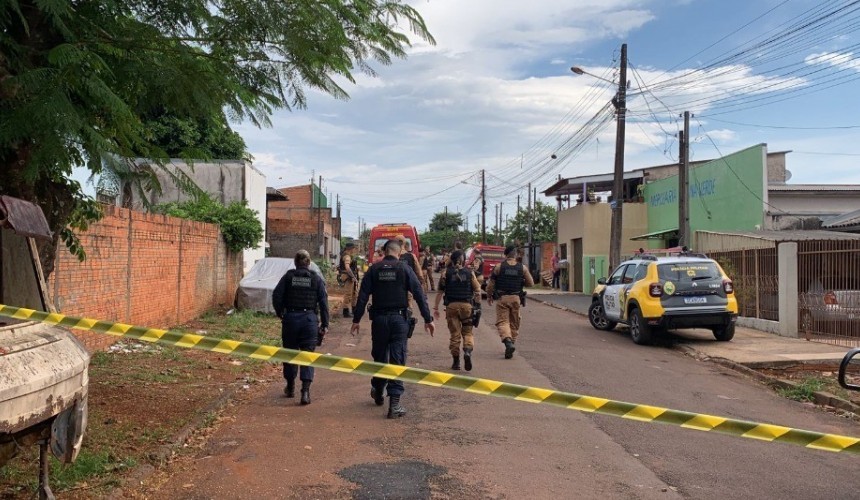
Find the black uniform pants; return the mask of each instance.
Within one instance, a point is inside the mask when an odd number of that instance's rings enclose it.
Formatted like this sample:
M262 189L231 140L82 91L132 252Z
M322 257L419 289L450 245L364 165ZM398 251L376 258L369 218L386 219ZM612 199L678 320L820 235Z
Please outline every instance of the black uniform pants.
M372 356L374 361L402 366L406 364L408 323L404 316L397 314L390 314L384 315L380 314L375 317L371 324ZM373 377L370 384L379 392L387 388L387 396L401 396L404 391L404 385L402 381Z
M285 348L314 352L318 338L319 328L318 319L316 313L312 311L301 311L297 312L285 312L282 321L282 343ZM283 363L283 370L284 378L288 381L295 380L299 367L293 364ZM314 377L314 367L300 366L300 379L304 382L311 382Z

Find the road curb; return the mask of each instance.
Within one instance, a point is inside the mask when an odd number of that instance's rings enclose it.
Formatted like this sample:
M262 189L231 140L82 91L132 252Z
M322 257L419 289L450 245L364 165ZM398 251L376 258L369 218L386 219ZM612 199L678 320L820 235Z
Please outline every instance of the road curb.
M748 366L725 358L708 356L700 353L693 348L689 346L681 344L676 344L674 348L700 361L712 362L746 375L772 387L786 389L791 389L799 387L799 385L791 381L767 375L760 372ZM814 403L823 406L829 406L853 413L860 417L860 405L851 402L840 398L833 394L822 391L813 391ZM764 363L756 363L756 366L763 367Z
M672 347L700 361L710 361L748 376L772 387L787 389L797 388L798 384L791 381L770 376L759 372L752 367L725 358L708 356L697 351L693 347L682 344L676 344ZM853 413L860 417L860 406L830 393L821 391L813 392L814 403L823 406L829 406ZM553 308L587 317L587 315L567 307L563 306L532 296L526 298ZM778 367L800 363L796 361L785 361L787 362L763 363L751 363L756 368ZM815 360L816 364L822 360ZM838 359L833 362L838 363Z
M120 485L110 491L105 497L110 500L120 500L126 498L125 490L136 490L160 468L167 462L177 449L181 448L194 432L203 428L205 421L210 414L219 412L231 402L241 387L237 385L226 390L204 408L196 417L177 432L168 444L163 445L150 455L149 459L155 463L143 463L137 466L122 480Z
M585 317L587 317L587 314L575 310L570 308L553 303L548 301L542 300L536 297L527 295L526 298L542 304L564 311L569 312Z

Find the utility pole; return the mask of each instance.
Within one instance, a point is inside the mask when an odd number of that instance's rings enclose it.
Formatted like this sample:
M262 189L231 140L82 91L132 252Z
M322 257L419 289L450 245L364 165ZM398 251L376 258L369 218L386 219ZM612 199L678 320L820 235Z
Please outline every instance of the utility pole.
M618 92L612 102L616 109L616 118L617 124L613 192L613 206L610 233L610 269L613 270L620 264L621 256L623 209L623 190L626 108L627 72L627 43L621 46L621 55Z
M528 201L527 205L528 223L528 228L527 255L527 259L526 264L531 272L531 265L533 249L532 245L533 233L533 222L532 199L532 192L531 183L528 183Z
M324 256L325 254L323 247L322 224L321 212L322 208L321 206L322 198L322 177L320 174L319 180L317 204L318 220L318 247L319 255Z
M679 241L678 246L692 248L692 236L690 227L689 172L689 123L690 115L689 111L685 111L683 115L684 121L684 129L679 134Z
M521 211L520 210L521 206L520 198L521 198L519 194L517 196L517 212Z
M486 244L486 195L485 174L485 170L481 169L481 198L482 206L481 225L482 243Z
M503 245L504 243L504 233L503 235L504 228L502 223L503 219L503 202L499 202L499 238L500 242L499 244Z

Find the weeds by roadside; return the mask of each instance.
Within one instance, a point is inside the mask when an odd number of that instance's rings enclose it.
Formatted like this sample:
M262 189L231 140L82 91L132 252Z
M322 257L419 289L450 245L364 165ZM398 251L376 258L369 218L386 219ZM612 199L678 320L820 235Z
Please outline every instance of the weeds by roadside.
M822 379L813 376L809 376L800 381L795 387L787 388L778 388L777 391L781 396L794 400L804 402L809 402L814 401L814 392L821 391L826 385L826 381Z

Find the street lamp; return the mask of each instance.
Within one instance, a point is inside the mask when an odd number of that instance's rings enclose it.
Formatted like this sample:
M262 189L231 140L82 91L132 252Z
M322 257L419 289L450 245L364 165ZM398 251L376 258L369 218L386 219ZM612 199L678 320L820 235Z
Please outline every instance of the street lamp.
M569 68L572 72L578 75L588 75L599 80L615 85L617 83L594 74L588 72L577 66Z
M617 128L616 133L616 145L614 171L612 214L610 236L610 271L619 265L621 256L622 224L623 189L624 161L626 110L627 66L627 43L621 46L620 70L617 95L613 98L612 103L616 109ZM579 67L575 66L570 68L573 73L579 75L585 74L614 85L616 83L587 72Z

